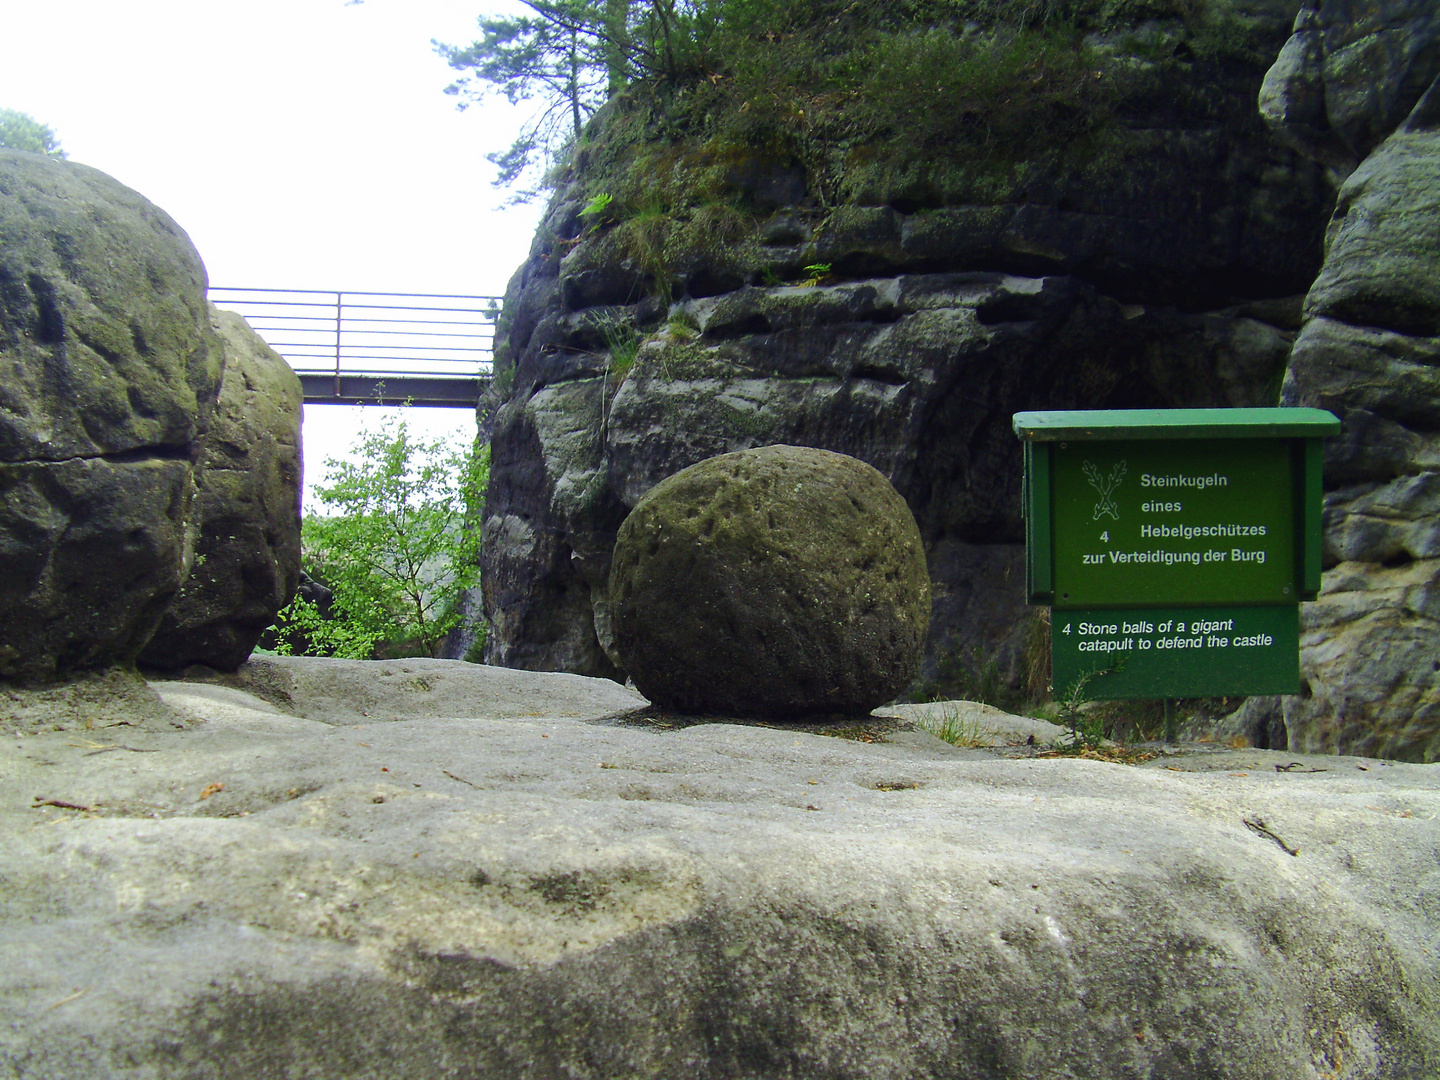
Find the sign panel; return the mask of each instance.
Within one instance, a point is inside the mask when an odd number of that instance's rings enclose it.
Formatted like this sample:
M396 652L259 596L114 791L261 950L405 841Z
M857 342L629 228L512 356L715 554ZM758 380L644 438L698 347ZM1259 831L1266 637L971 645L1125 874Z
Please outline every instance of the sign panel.
M1220 694L1291 694L1299 690L1299 631L1297 604L1257 607L1165 607L1052 611L1052 681L1055 695L1095 699L1193 697Z
M1026 594L1031 603L1050 604L1053 680L1056 696L1102 699L1296 693L1299 687L1299 600L1316 596L1321 584L1322 437L1339 432L1340 420L1325 410L1301 408L1082 410L1016 413L1013 424L1025 447Z
M1274 439L1191 439L1061 442L1055 445L1052 467L1054 608L1071 608L1179 605L1282 604L1296 602L1296 472L1290 443Z

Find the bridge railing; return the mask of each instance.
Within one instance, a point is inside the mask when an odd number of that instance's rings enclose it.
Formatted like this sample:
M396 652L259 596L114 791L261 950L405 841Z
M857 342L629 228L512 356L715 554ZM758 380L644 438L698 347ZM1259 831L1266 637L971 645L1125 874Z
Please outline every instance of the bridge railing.
M212 287L208 294L215 305L239 313L300 375L307 403L394 404L473 406L490 374L495 325L501 298L492 296L358 291Z

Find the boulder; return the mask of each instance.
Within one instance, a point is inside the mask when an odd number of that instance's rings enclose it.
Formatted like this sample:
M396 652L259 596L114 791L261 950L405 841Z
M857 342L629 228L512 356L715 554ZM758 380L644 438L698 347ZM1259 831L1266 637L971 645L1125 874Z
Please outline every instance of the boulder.
M188 530L193 469L219 386L223 353L206 311L204 268L186 235L169 217L142 197L92 168L43 156L0 149L0 443L0 553L6 568L0 583L0 679L27 682L48 679L81 669L134 661L186 576L192 538Z
M184 580L193 537L186 525L193 484L190 462L143 456L137 461L112 462L102 458L77 458L66 462L0 463L0 553L6 570L0 577L0 679L24 683L44 681L87 669L133 662Z
M923 545L913 518L901 497L878 471L858 460L823 450L790 446L771 446L716 456L665 479L641 498L618 531L608 592L616 650L638 689L659 706L686 712L767 715L865 713L897 696L917 674L931 608Z
M1028 756L1025 746L965 751L896 724L874 743L819 736L795 724L660 726L604 718L641 700L612 682L433 661L349 662L277 658L222 682L153 682L150 717L115 719L101 700L0 697L0 872L7 901L0 908L0 1076L190 1080L528 1077L532 1080L1015 1077L1432 1080L1440 1071L1440 989L1436 967L1440 777L1435 766L1257 751L1168 753L1142 767ZM1023 719L981 714L986 730L1022 732Z
M237 313L210 309L225 352L225 369L218 405L197 466L195 503L192 515L199 529L191 572L139 660L146 666L173 670L197 663L231 671L245 661L266 629L295 593L300 573L301 419L303 393L298 377L285 360L267 346Z
M1382 124L1396 99L1414 103L1407 117L1349 176L1340 191L1323 267L1305 300L1305 322L1292 350L1284 390L1285 403L1329 408L1342 418L1342 433L1327 446L1325 469L1324 550L1325 572L1321 599L1305 610L1302 646L1303 693L1284 702L1287 735L1291 748L1373 753L1425 762L1440 759L1440 612L1435 600L1440 573L1440 247L1440 16L1432 6L1396 3L1375 8L1391 28L1356 45L1337 28L1337 48L1362 52L1381 39L1396 43L1396 56L1413 56L1404 79L1382 64L1373 74L1375 90L1367 123ZM1342 63L1322 36L1316 59L1323 73ZM1395 95L1418 80L1429 86L1423 94Z

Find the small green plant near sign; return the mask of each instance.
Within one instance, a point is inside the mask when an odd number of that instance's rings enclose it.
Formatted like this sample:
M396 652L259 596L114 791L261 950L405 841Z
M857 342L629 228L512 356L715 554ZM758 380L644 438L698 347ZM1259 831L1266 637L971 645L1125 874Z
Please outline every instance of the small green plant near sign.
M1083 708L1088 701L1086 690L1090 682L1099 676L1111 673L1111 668L1093 668L1072 680L1057 699L1058 711L1058 721L1069 729L1067 736L1062 737L1060 749L1096 748L1106 740L1103 718ZM1123 666L1124 660L1119 660L1116 665Z
M936 651L933 675L919 681L912 691L911 700L917 702L930 702L948 700L965 700L1006 708L1017 706L1013 694L1007 691L998 653L986 651L976 645L960 645L952 639Z

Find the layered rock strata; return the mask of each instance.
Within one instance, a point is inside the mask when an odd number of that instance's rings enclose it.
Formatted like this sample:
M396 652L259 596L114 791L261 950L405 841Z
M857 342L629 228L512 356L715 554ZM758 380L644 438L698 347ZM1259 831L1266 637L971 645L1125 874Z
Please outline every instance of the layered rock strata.
M1319 241L1330 202L1320 168L1275 143L1254 111L1264 67L1283 44L1295 6L1226 3L1222 15L1244 14L1256 47L1271 42L1264 63L1223 69L1183 63L1173 85L1119 116L1108 153L1068 172L1038 158L1015 166L1013 179L959 204L925 192L876 189L834 205L790 162L762 162L734 175L730 196L748 212L752 230L733 242L720 235L659 263L640 254L626 228L581 214L589 195L583 171L562 187L508 295L497 346L491 481L483 527L489 663L624 677L606 622L611 551L618 525L646 490L665 477L714 454L775 443L815 446L858 457L888 478L913 510L925 543L934 600L924 676L992 665L1015 686L1033 666L1021 583L1020 455L1009 425L1012 412L1031 409L1273 405L1299 317L1299 298L1319 267ZM1150 26L1171 55L1186 56L1183 34ZM1117 32L1103 47L1122 50L1128 38Z

